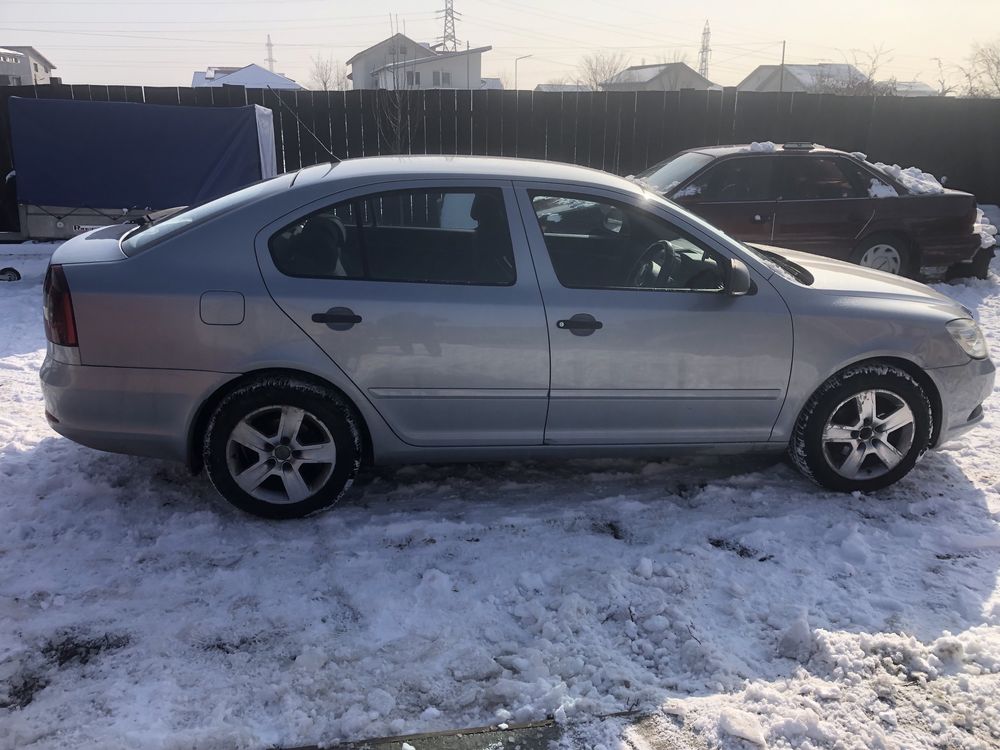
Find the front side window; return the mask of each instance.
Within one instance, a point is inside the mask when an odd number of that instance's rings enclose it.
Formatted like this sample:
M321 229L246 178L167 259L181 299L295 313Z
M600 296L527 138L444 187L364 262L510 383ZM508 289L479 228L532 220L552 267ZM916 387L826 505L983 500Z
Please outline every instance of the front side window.
M867 186L862 181L857 170L845 170L842 159L808 156L782 156L781 160L782 174L779 197L784 200L823 200L868 197Z
M658 216L629 204L584 195L532 192L531 200L555 273L561 285L570 288L606 289L633 289L720 292L724 286L724 276L728 261Z
M516 281L515 266L503 194L499 189L476 189L392 191L354 199L320 209L286 226L269 240L269 249L276 267L284 274L297 277L481 285L511 285Z
M765 156L758 157L739 157L722 160L708 169L689 184L671 196L682 203L686 199L701 202L754 202L774 200L775 196L772 188L773 159Z

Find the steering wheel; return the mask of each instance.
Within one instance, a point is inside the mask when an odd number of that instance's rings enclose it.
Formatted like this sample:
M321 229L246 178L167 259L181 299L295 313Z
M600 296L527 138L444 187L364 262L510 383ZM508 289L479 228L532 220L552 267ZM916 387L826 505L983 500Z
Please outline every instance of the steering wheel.
M672 274L678 263L678 258L670 242L666 240L658 240L645 249L632 266L627 277L630 287L644 287L653 285L664 286L669 282ZM659 266L658 271L655 266Z

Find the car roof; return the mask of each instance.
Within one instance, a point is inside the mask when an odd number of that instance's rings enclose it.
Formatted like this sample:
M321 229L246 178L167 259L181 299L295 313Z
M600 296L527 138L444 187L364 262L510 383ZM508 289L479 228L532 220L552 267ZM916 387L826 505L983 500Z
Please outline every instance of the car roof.
M405 155L401 156L382 156L348 159L332 164L322 164L300 170L292 184L313 184L320 181L392 178L403 180L425 178L480 178L580 183L636 192L640 189L626 179L600 170L564 163L530 159L459 155Z
M811 147L801 147L801 142L789 142L789 148L785 148L786 144L774 144L774 149L753 149L751 144L734 144L691 148L685 152L700 153L718 158L735 154L741 154L757 156L771 154L832 154L850 156L847 152L813 143Z

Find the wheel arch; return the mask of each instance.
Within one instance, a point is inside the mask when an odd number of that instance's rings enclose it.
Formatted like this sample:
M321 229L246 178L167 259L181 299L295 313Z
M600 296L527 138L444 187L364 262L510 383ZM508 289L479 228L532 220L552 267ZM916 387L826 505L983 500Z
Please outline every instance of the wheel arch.
M842 373L859 366L872 365L889 365L897 367L913 378L924 391L930 403L932 411L932 433L930 445L936 445L940 433L943 410L942 396L932 378L917 364L902 357L894 356L876 356L857 360L843 366L829 375L811 391L796 414L795 423L813 398L825 384Z
M291 368L265 368L247 372L225 382L204 399L196 411L188 431L187 442L187 466L194 473L199 473L204 468L201 448L209 422L217 406L232 391L252 381L269 377L293 378L334 392L347 404L360 427L362 440L362 466L371 465L374 455L373 443L370 428L362 412L350 397L343 390L324 378L308 372Z

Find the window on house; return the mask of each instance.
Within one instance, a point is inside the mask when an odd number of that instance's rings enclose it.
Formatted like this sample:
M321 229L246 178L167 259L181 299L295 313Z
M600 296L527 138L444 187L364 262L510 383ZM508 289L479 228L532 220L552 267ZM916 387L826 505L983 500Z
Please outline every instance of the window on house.
M35 73L36 72L40 71L37 63L33 63Z
M451 86L451 73L447 71L441 72L441 85L446 87Z
M441 75L440 71L433 71L432 76L432 85L436 87L441 85Z
M420 86L420 71L406 71L406 84L409 86Z

